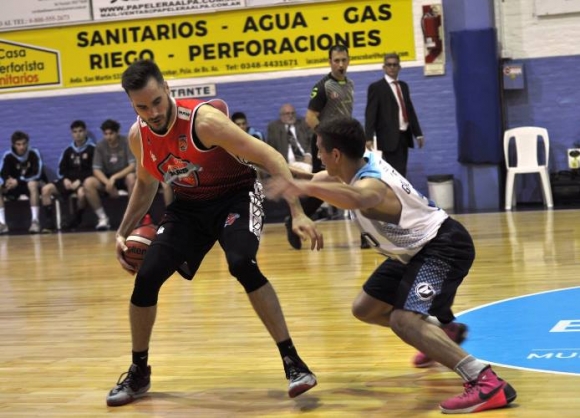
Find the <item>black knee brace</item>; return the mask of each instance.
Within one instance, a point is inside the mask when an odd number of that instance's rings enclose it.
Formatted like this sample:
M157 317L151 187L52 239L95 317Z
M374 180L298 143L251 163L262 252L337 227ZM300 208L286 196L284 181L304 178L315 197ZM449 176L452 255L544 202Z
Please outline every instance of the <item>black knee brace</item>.
M175 270L170 264L162 259L158 262L156 258L155 261L151 260L145 260L136 276L133 292L131 298L131 303L139 307L149 307L157 304L160 289L164 283L172 274Z
M230 274L235 277L244 288L247 293L253 292L268 283L267 278L262 274L257 265L255 260L247 258L241 258L234 261L230 261L229 266Z
M138 274L135 283L133 291L131 298L131 303L136 306L141 307L147 307L156 306L160 289L163 282L159 283L152 283L148 281Z

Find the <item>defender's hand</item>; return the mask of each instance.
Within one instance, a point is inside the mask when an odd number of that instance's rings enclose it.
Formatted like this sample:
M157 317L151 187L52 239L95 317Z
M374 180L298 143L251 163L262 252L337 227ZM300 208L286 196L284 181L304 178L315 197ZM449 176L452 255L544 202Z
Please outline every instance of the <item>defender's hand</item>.
M293 232L297 234L302 241L307 241L309 238L311 242L311 250L321 250L324 244L323 239L323 235L317 229L316 225L309 217L304 214L302 214L292 218L292 228Z

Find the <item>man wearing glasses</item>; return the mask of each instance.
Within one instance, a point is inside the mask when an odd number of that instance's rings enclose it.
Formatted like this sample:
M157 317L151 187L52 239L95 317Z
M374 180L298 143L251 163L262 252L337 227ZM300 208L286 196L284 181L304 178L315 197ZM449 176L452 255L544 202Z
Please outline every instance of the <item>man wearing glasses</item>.
M279 113L279 119L271 122L268 126L266 142L283 155L290 166L299 168L305 171L312 172L311 138L313 134L303 118L297 118L295 109L292 104L285 104L281 106Z
M400 58L398 54L392 53L385 55L383 69L385 74L383 78L369 85L365 115L365 129L368 149L373 147L373 138L376 134L376 145L378 150L382 151L382 157L402 175L406 177L408 154L408 148L414 148L414 138L416 139L418 147L422 148L424 144L424 138L411 99L408 84L397 79L400 69Z

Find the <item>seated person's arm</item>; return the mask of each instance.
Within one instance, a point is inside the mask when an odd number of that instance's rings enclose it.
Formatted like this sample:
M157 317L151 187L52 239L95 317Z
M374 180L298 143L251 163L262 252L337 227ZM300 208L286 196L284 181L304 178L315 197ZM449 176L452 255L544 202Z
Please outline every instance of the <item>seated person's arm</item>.
M134 162L133 162L118 172L112 175L110 179L113 183L117 180L125 178L128 174L133 173L135 172L136 166Z
M93 174L99 181L105 185L109 182L110 179L106 176L102 170L98 168L93 168Z
M63 185L65 188L65 189L74 191L79 188L82 184L83 183L79 180L72 181L71 179L65 177L64 179L63 177Z

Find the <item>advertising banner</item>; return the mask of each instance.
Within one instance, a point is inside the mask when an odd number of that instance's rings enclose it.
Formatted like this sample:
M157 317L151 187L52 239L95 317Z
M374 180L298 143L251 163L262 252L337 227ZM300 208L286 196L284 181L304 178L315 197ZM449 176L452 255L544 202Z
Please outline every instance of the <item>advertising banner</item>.
M255 7L271 5L278 5L282 3L286 3L289 1L287 0L246 0L246 5L249 7ZM309 2L312 0L289 0L294 3L299 2ZM325 1L323 0L315 0L318 1ZM325 0L328 1L330 0Z
M0 31L12 31L20 28L78 22L92 20L90 0L2 0L0 16Z
M4 86L15 86L28 89L39 87L46 87L50 86L59 87L63 86L61 75L60 57L58 51L48 49L40 47L17 43L7 42L0 39L0 93Z
M132 19L158 16L162 14L168 14L172 15L198 12L211 12L231 8L240 8L244 7L244 0L92 0L92 7L94 20L121 19Z
M136 59L151 59L157 62L167 79L173 79L323 67L328 66L328 48L336 43L346 45L350 48L351 65L381 63L386 52L396 52L405 60L415 60L412 11L412 0L394 0L386 3L380 0L298 4L278 7L228 11L217 13L166 17L157 19L105 22L96 24L1 33L0 42L27 46L15 47L10 54L0 48L0 92L12 91L32 87L27 81L32 77L55 71L55 64L37 57L31 59L26 47L57 51L62 74L62 87L75 87L117 84L125 68Z

